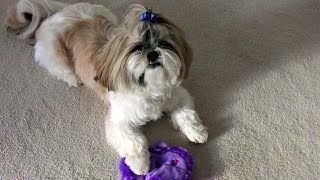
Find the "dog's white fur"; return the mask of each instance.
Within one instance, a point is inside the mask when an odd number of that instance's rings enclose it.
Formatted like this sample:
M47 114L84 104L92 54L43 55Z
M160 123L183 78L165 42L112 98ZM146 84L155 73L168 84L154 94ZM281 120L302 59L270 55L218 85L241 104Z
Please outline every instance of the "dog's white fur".
M136 174L144 174L148 172L149 168L149 160L148 143L144 135L140 132L139 128L150 121L159 119L165 111L171 116L174 127L181 130L192 142L199 143L203 143L207 141L208 135L207 131L194 108L194 104L192 98L186 90L180 86L182 69L186 66L185 62L182 60L182 56L172 51L160 48L155 49L162 55L158 58L163 67L152 68L148 68L146 62L140 53L134 53L127 57L126 72L134 78L129 80L130 86L126 84L122 83L117 90L108 89L101 86L92 81L93 77L97 72L93 65L88 65L83 69L77 61L82 61L80 55L78 58L76 48L72 47L75 59L75 70L66 63L67 59L58 54L56 50L56 41L71 27L76 23L81 20L93 19L97 17L101 17L106 19L115 26L119 25L115 15L108 9L100 5L94 5L86 3L80 3L72 5L65 4L44 0L22 0L17 3L16 15L17 19L8 11L7 23L9 28L19 28L23 27L27 20L22 18L24 12L32 13L33 17L37 15L36 10L40 11L51 10L47 13L37 13L42 18L52 15L43 22L36 33L35 58L37 62L48 70L54 76L65 81L71 86L77 86L81 81L95 91L109 106L109 112L105 121L106 137L108 141L117 151L121 156L126 157L126 162ZM124 27L128 29L132 28L133 33L127 36L134 36L141 37L140 33L135 31L142 27L131 22L132 14L125 18ZM21 37L29 37L33 30L36 30L39 23L37 19L36 22L28 24L28 32ZM140 77L144 72L144 82L148 85L141 87L132 82ZM110 39L118 38L116 28L107 35ZM164 28L160 26L160 33L165 32ZM182 46L181 44L173 42L175 46ZM40 7L40 10L32 8L32 6ZM187 49L179 48L184 49L178 52L182 53ZM12 25L17 20L17 26ZM115 49L115 50L125 51L125 49ZM28 3L28 7L23 5ZM89 76L91 80L86 80ZM120 58L118 61L125 60ZM84 52L89 54L92 52ZM140 9L144 7L139 6Z

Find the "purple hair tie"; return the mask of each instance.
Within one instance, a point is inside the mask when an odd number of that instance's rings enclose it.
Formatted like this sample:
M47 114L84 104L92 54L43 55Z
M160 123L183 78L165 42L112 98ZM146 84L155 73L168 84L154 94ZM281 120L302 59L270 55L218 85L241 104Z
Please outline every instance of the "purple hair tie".
M140 17L141 21L146 22L156 23L156 17L154 13L147 11L146 11L140 15L142 16Z
M187 150L181 147L170 147L166 144L164 142L160 142L160 143L154 146L149 148L150 156L150 168L149 172L145 175L135 175L125 163L125 158L121 159L119 168L121 173L121 180L189 180L191 179L193 163L194 163L192 157L188 154Z

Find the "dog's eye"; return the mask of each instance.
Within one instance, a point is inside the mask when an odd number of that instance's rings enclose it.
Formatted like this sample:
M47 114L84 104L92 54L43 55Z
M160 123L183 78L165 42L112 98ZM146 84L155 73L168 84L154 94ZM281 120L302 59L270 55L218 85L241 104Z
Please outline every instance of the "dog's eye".
M174 48L172 44L166 41L160 41L159 43L159 47L162 48L167 49L172 51L177 52L175 48Z
M144 47L142 46L144 45L136 45L132 50L131 52L138 52L142 51Z

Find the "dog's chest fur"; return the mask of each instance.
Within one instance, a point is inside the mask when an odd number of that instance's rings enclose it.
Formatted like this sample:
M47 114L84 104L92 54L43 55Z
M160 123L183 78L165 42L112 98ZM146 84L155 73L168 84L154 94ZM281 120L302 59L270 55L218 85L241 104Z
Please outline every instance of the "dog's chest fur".
M148 98L144 96L135 94L108 93L110 94L108 95L112 111L113 115L117 116L117 120L122 121L128 121L136 125L143 125L149 121L159 119L163 114L166 105L170 99L168 98L158 98L160 99L152 98Z

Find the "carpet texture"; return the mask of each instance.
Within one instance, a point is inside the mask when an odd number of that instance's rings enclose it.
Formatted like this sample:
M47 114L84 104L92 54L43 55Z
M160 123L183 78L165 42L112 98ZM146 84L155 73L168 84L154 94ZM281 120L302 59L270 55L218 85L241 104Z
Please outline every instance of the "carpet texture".
M169 17L185 30L188 39L194 51L195 62L192 67L190 77L184 85L194 97L198 112L209 128L209 141L203 145L190 144L185 136L178 132L174 131L167 118L149 124L144 130L151 144L163 139L167 144L183 146L188 149L195 159L194 180L217 179L320 179L320 23L320 0L203 0L199 1L189 0L165 0L159 1L153 0L140 2ZM39 67L33 58L33 48L25 42L6 32L2 25L6 9L13 0L0 0L0 39L0 180L73 179L88 180L119 179L118 164L120 158L113 149L106 144L103 125L105 110L102 104L94 94L84 87L73 88L49 75L44 68ZM97 0L92 2L103 4L112 9L118 15L123 16L128 5L136 1L112 0Z

